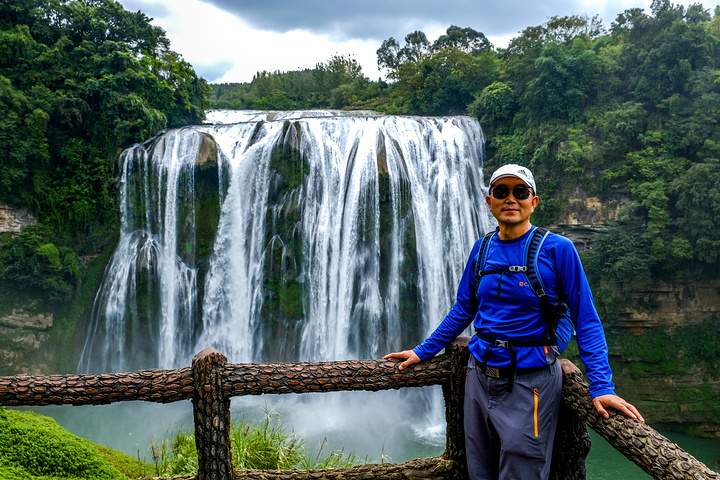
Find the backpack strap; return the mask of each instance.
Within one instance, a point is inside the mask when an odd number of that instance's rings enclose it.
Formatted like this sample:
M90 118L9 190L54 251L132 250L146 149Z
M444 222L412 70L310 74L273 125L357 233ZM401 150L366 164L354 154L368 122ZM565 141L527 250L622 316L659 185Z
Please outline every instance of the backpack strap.
M564 302L558 302L556 306L551 302L544 289L544 287L537 264L538 255L546 238L550 232L546 229L542 227L536 227L526 243L525 250L525 256L527 269L525 273L532 289L538 298L546 321L546 337L552 340L556 340L556 324L559 313L563 317L567 308Z
M542 227L536 227L526 243L525 248L525 264L527 268L525 272L527 278L535 294L541 298L545 296L544 286L537 265L537 258L543 244L549 233L548 230Z
M546 228L538 227L535 230L527 246L526 257L528 268L526 275L534 292L538 296L543 313L546 320L546 337L557 342L556 330L559 320L567 315L568 311L568 306L566 302L567 295L561 298L560 293L562 290L562 280L558 275L556 290L558 293L557 301L553 303L545 292L544 287L537 264L537 260L539 252L545 240L550 232Z
M488 245L490 240L495 232L489 232L483 237L480 248L474 260L474 276L476 292L479 287L480 280L483 275L491 273L490 271L483 271L484 266L486 262L487 257Z

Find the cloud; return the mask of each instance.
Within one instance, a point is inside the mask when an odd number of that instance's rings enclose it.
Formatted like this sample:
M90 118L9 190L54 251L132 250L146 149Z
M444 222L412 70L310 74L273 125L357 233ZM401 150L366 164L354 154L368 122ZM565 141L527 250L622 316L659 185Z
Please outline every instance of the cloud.
M198 61L193 62L193 67L197 74L210 82L213 82L224 77L235 68L235 62L228 60L220 60L210 63L205 63Z
M577 10L578 1L572 0L557 0L544 2L523 0L510 0L499 2L468 0L446 0L440 3L436 0L348 0L328 2L324 0L281 0L267 1L208 0L209 4L241 18L253 28L281 33L299 29L319 34L330 35L340 40L350 38L381 40L394 36L402 38L406 34L419 29L425 31L428 25L444 25L444 29L451 25L474 28L488 35L505 35L516 32L528 26L541 24L551 16Z

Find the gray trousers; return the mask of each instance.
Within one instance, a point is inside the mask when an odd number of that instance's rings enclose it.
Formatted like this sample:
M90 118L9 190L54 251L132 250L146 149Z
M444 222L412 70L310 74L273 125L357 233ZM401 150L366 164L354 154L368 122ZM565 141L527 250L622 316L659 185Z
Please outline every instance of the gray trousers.
M507 379L490 378L481 372L481 363L470 354L465 390L464 411L465 443L468 471L471 480L546 480L549 475L553 443L558 417L562 383L561 362L556 362L547 369L536 372L516 376L512 393L507 393Z

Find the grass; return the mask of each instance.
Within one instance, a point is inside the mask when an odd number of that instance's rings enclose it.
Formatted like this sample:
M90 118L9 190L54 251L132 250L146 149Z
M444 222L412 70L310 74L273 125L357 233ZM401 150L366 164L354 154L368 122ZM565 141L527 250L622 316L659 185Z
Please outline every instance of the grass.
M231 444L234 469L316 469L345 468L358 464L355 454L345 454L342 450L325 453L326 441L322 445L316 455L309 454L304 447L304 439L294 432L288 431L280 421L278 413L272 412L266 406L264 410L265 420L258 425L243 419L234 422L231 426ZM162 476L191 475L197 473L197 457L193 433L178 431L170 438L152 442L151 449L155 466L155 475Z
M60 427L53 419L34 413L9 410L0 407L0 480L118 480L146 476L151 473L150 465L135 459L121 452L96 445L89 441L76 436Z

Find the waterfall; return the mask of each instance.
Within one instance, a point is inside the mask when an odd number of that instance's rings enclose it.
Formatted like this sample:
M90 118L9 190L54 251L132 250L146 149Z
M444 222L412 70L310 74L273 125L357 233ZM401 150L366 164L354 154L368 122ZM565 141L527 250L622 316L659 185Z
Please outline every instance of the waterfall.
M96 296L78 369L83 372L118 371L146 368L175 368L188 366L194 353L211 346L226 354L230 363L286 361L324 361L354 358L377 358L390 351L413 347L434 328L450 308L473 242L493 226L485 204L482 171L483 134L477 121L467 117L424 118L308 111L304 112L209 112L210 124L170 131L125 151L120 158L121 236Z

